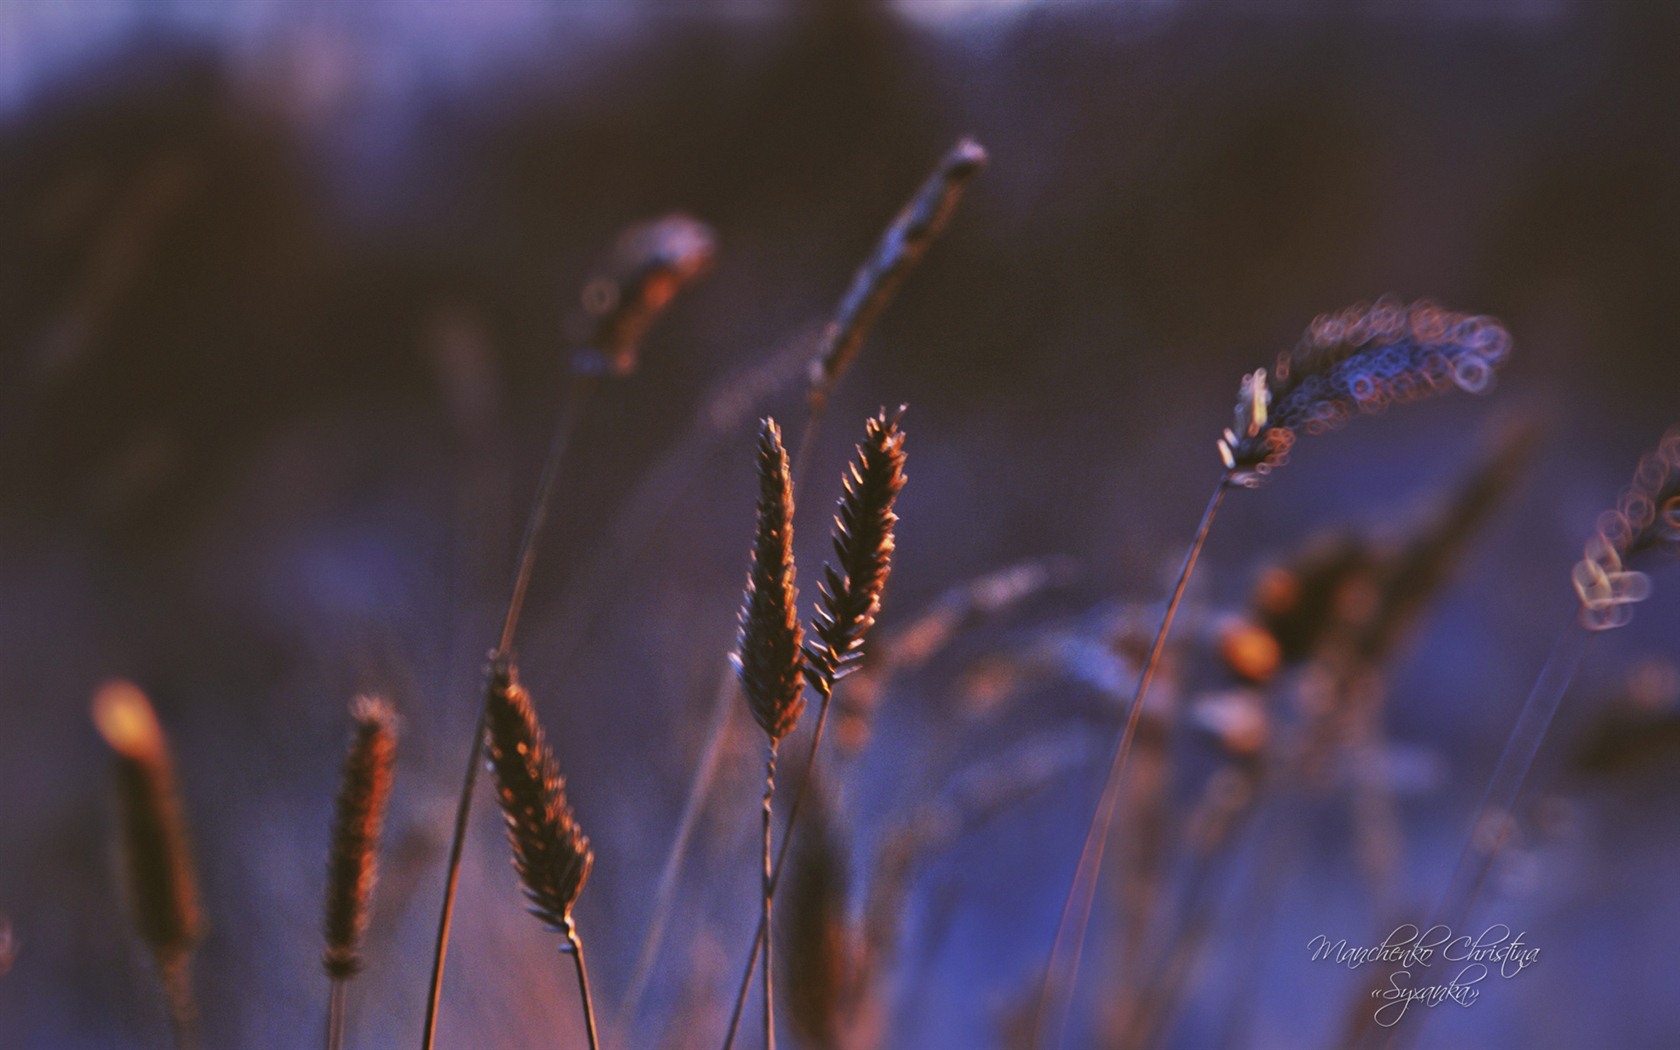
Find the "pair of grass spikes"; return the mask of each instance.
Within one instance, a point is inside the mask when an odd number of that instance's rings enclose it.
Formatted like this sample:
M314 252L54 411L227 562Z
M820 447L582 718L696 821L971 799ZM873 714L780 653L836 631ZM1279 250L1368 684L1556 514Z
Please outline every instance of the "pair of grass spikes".
M878 613L894 550L894 502L904 483L904 432L885 411L867 421L865 439L844 477L833 536L835 560L826 567L818 609L809 636L800 627L792 546L793 486L788 455L774 420L762 421L757 446L759 492L752 555L734 662L750 711L769 739L763 812L763 859L760 925L754 951L764 959L764 1014L768 1045L774 1045L770 918L774 892L805 786L809 783L835 685L856 666L866 636ZM532 913L566 938L564 950L574 959L589 1045L597 1048L599 1041L583 946L572 913L593 865L593 851L577 824L555 761L527 691L519 684L512 657L500 652L492 656L484 717L486 749L518 874ZM772 854L772 808L778 747L801 719L806 684L819 696L819 716L805 775L790 812L781 855ZM732 1039L744 999L745 982L731 1026Z
M198 1013L189 966L203 927L199 890L172 756L165 733L147 696L130 681L111 681L96 691L92 706L93 723L116 756L127 896L139 935L150 949L161 979L177 1047L188 1050L199 1045ZM361 949L377 872L378 841L392 787L397 723L390 705L375 697L359 697L350 707L355 728L344 765L329 856L323 930L326 946L321 960L331 982L327 1028L327 1047L337 1048L343 1040L347 983L362 967Z

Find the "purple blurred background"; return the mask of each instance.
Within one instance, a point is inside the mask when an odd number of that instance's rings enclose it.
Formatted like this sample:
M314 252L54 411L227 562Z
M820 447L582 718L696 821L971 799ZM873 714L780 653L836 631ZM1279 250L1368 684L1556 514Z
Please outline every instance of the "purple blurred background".
M1071 557L1078 578L887 695L863 770L854 838L862 854L937 769L1048 728L1111 725L1112 699L1069 679L953 730L950 697L985 647L1100 615L1105 600L1158 601L1219 470L1213 446L1243 371L1265 364L1316 314L1389 292L1501 317L1517 348L1492 395L1431 400L1304 442L1271 485L1230 497L1191 593L1205 611L1242 604L1259 568L1325 527L1393 528L1468 467L1492 419L1522 408L1544 421L1539 456L1395 667L1387 722L1394 747L1426 771L1403 797L1403 893L1421 911L1446 876L1481 783L1572 599L1566 574L1592 524L1680 408L1673 305L1680 282L1680 13L1644 0L1440 2L903 2L242 4L15 1L0 8L0 902L22 947L0 986L0 1048L159 1045L167 1029L113 876L109 762L86 718L91 690L113 674L140 682L171 732L196 841L210 927L197 970L210 1046L314 1046L326 995L316 932L331 798L354 692L383 691L404 716L386 865L350 1046L404 1046L417 1034L455 781L522 518L568 363L567 325L592 264L622 225L679 208L717 228L718 266L651 334L640 374L605 389L585 419L522 633L521 661L599 858L578 912L605 1002L622 993L732 635L751 522L750 423L707 449L635 551L634 571L591 594L573 588L629 498L725 377L809 339L894 211L958 135L974 134L993 160L871 341L836 401L802 501L820 515L866 411L907 402L911 476L883 629L907 620L954 584L1027 557ZM1543 763L1543 827L1513 851L1485 914L1528 931L1544 961L1466 1010L1438 1009L1423 1046L1659 1047L1680 1028L1675 754L1602 776L1576 770L1571 749L1643 660L1676 660L1677 581L1662 576L1632 625L1597 642ZM1101 772L1094 757L930 861L914 883L888 1046L1009 1046L1007 1023L1041 967ZM1206 1047L1233 999L1250 1012L1240 1046L1330 1046L1360 976L1306 961L1310 937L1378 934L1337 810L1299 811L1301 849L1263 933L1222 942L1171 1045ZM522 914L487 793L474 822L441 1031L442 1045L574 1045L577 1008L551 939ZM714 1046L750 929L757 750L742 744L703 836L641 1024L615 1045L652 1045L670 1018L701 1009L668 1045ZM808 597L826 541L813 515L799 537ZM797 420L801 395L785 383L763 408ZM1079 1000L1084 1019L1104 996L1099 975Z

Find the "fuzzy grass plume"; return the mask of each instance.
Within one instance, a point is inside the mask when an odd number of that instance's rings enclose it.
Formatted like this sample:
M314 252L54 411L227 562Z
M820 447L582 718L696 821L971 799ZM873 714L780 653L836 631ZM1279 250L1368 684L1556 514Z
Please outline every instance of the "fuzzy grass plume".
M356 726L343 769L332 840L324 928L327 946L322 960L328 975L339 981L361 971L360 942L366 931L369 905L376 881L379 837L391 791L395 750L395 715L389 705L379 697L359 696L350 709Z
M515 667L506 657L493 657L485 716L487 757L493 774L516 869L531 913L566 938L565 950L574 957L590 1047L599 1046L581 941L571 913L592 869L593 857L588 840L579 829L565 792L565 784L526 690L519 684Z
M201 931L199 899L184 818L177 790L173 763L163 730L148 699L133 683L113 680L100 688L93 699L92 715L95 726L117 757L123 846L122 861L129 903L139 935L151 951L162 978L178 1045L186 1048L197 1044L197 1011L191 988L190 958Z
M361 968L360 944L367 928L369 907L377 876L377 858L380 834L391 791L395 750L395 714L387 703L376 696L357 697L350 709L356 727L343 768L329 859L324 928L326 946L322 962L332 982L328 1027L328 1046L330 1050L342 1045L346 984Z
M1284 464L1298 433L1316 434L1340 426L1356 413L1375 413L1389 405L1421 399L1457 387L1476 394L1489 388L1494 373L1510 355L1510 334L1493 318L1451 312L1423 299L1408 306L1386 296L1372 305L1359 304L1315 319L1293 349L1280 353L1270 377L1263 368L1243 378L1233 425L1217 444L1233 483L1253 488L1272 470Z

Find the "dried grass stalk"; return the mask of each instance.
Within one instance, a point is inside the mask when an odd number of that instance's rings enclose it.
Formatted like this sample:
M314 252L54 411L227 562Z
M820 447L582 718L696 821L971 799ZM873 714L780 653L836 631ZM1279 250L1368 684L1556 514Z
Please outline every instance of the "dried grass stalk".
M376 696L361 696L354 701L350 710L356 726L343 768L330 854L324 929L327 946L322 960L328 975L336 980L349 979L361 969L360 945L367 926L370 901L377 878L377 858L380 833L391 791L396 741L396 719L390 705Z
M755 535L744 604L740 614L739 650L733 658L751 713L768 737L765 789L762 805L761 931L769 931L773 903L772 826L778 744L796 725L804 709L802 631L798 616L792 543L793 489L789 458L773 418L761 422L757 454L759 482ZM771 940L765 935L754 948L754 959L761 947L764 955L763 1010L766 1046L775 1046ZM745 985L725 1041L731 1045L737 1031Z
M190 848L167 741L150 702L134 683L113 680L100 688L92 702L92 716L96 727L118 758L118 780L122 822L123 866L129 903L139 935L152 952L163 980L178 1043L181 1047L196 1045L197 1012L190 986L189 961L201 931L200 906Z
M969 182L981 171L988 159L985 149L972 139L962 138L944 157L934 171L889 226L871 254L859 268L826 330L811 368L811 397L814 407L823 404L857 354L865 337L906 278L947 224Z
M641 340L680 289L708 270L715 255L715 239L709 227L684 215L674 215L629 229L620 238L607 267L584 289L584 305L592 319L585 348L575 356L562 416L551 439L520 544L516 571L496 651L510 653L534 569L536 554L568 447L602 374L621 377L635 371ZM479 766L479 748L487 725L482 707L470 745L458 801L435 940L421 1050L433 1050L437 1021L462 854ZM582 957L577 955L580 983L584 980Z
M485 748L494 777L516 869L532 914L566 938L565 950L574 958L587 1036L592 1050L598 1047L598 1036L582 945L571 912L590 874L594 857L588 841L579 828L565 793L565 784L526 690L517 682L517 671L510 659L497 653L492 659L485 715Z

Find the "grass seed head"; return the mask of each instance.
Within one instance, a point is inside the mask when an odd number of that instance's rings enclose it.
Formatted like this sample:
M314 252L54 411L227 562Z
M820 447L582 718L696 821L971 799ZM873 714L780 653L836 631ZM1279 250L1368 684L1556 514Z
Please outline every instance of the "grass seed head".
M734 660L753 717L775 743L792 731L804 709L801 646L803 636L797 609L792 522L794 507L789 458L774 419L763 419L756 452L759 486L755 535L743 606L740 613L739 645Z
M857 457L848 465L843 478L843 494L837 507L832 542L836 561L826 566L811 640L806 645L806 676L815 689L831 693L836 682L857 666L866 634L876 621L895 550L894 527L898 519L892 507L906 480L904 437L896 415L890 418L884 409L867 421L865 440L857 448Z
M1476 394L1490 388L1494 373L1508 358L1512 340L1503 326L1491 318L1451 312L1425 300L1406 306L1389 297L1370 305L1361 304L1315 320L1294 349L1281 353L1270 376L1263 368L1242 378L1233 424L1217 444L1233 483L1253 488L1284 462L1299 433L1315 434L1340 426L1357 413L1374 413L1391 404L1409 402L1457 387Z
M361 968L360 943L367 927L369 906L377 877L377 857L380 833L391 791L395 750L395 715L389 705L375 696L358 697L350 709L356 726L343 768L331 847L324 929L327 945L322 961L328 974L336 979L349 978Z
M101 687L93 699L92 716L96 727L117 757L123 845L123 866L129 900L138 932L167 972L185 961L199 937L201 924L198 892L174 770L165 735L148 699L135 684L114 680Z
M571 924L571 911L588 878L594 859L588 840L580 831L565 793L566 788L526 690L518 683L515 665L504 656L492 656L486 708L486 749L517 871L532 912L553 929L565 931Z

